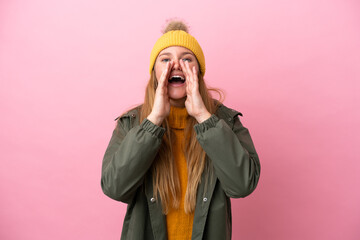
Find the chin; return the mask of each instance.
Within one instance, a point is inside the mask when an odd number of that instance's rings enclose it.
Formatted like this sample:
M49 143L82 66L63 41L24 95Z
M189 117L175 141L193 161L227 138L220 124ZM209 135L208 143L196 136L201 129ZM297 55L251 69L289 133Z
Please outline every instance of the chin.
M169 98L175 100L180 100L186 98L186 94L169 94Z
M169 93L169 98L175 100L180 100L184 98L186 98L186 92L185 90L181 91L171 91L171 89L169 89L168 95Z

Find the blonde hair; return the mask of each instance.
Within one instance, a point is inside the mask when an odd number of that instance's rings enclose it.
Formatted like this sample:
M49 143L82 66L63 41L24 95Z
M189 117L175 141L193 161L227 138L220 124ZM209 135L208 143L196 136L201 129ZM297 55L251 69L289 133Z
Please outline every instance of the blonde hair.
M159 151L155 160L152 165L151 170L153 181L153 191L155 198L160 197L161 200L163 213L166 215L171 207L178 209L181 201L181 193L180 182L176 166L173 160L173 155L172 144L174 137L167 119L162 122L162 127L166 129ZM212 174L212 168L205 158L206 154L197 140L194 125L198 123L195 118L189 116L187 122L185 130L184 151L187 163L188 179L184 206L186 214L194 212L196 204L196 197L198 186L201 180L202 173L206 170L206 174ZM151 113L155 98L155 93L158 83L154 70L152 70L150 78L146 88L144 102L141 108L140 115L140 123ZM213 99L209 91L214 91L218 93L221 101L223 96L221 91L217 89L211 89L207 88L202 75L199 73L199 91L206 108L212 114L215 112L220 102ZM175 30L188 30L187 26L179 20L168 23L164 33ZM209 183L205 181L205 189Z

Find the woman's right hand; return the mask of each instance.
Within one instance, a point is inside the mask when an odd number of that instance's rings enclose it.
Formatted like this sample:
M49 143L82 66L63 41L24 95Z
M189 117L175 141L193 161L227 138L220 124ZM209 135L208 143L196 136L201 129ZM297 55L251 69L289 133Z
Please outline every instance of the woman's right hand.
M160 126L165 118L169 115L170 111L170 102L168 94L168 79L173 63L171 62L167 62L166 67L158 81L158 85L155 94L155 98L153 107L152 111L147 118L148 120L157 125Z

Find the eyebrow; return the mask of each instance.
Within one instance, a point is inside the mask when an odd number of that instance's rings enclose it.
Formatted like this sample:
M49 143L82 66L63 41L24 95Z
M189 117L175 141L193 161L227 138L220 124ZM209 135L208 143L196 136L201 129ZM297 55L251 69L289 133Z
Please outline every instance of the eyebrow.
M172 55L169 53L165 53L167 52L159 54L159 56L166 55Z
M180 55L183 56L189 54L194 56L195 55L191 52L184 52ZM166 52L165 53L161 53L159 56L159 57L163 55L167 55L168 56L173 54Z

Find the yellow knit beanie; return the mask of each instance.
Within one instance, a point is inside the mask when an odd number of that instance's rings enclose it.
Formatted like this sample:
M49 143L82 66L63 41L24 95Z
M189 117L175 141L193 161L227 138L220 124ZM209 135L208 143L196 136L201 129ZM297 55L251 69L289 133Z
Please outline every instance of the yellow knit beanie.
M186 32L182 30L172 30L174 31L169 31L164 34L158 39L153 48L150 57L150 66L149 71L151 75L157 56L164 49L171 46L181 46L186 48L192 51L196 57L198 61L200 68L200 72L203 77L205 73L205 58L202 50L198 42L193 36Z

